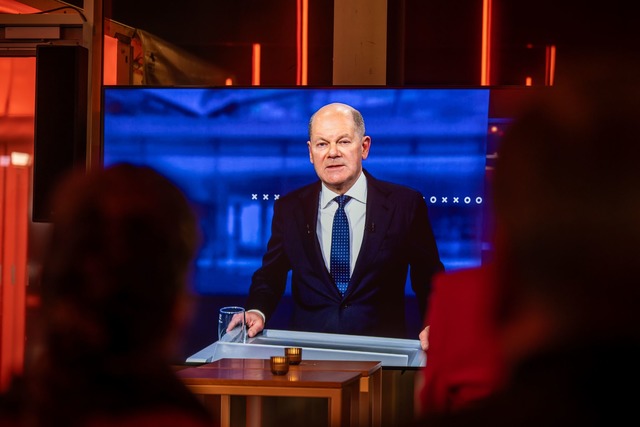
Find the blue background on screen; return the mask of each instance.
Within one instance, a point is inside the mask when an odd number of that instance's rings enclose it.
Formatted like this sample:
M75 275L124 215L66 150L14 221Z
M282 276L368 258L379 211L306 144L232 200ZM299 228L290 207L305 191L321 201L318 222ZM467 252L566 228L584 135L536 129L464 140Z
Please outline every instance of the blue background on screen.
M489 89L436 88L272 88L252 87L186 88L108 87L104 88L103 152L105 165L125 161L153 166L176 182L195 204L201 221L205 241L198 255L193 290L200 295L246 295L253 273L259 266L268 241L274 202L280 195L317 179L308 155L308 119L314 111L328 102L345 102L360 110L364 116L367 134L372 138L371 153L363 166L376 178L402 183L419 190L425 197L441 257L446 269L451 270L480 265L486 237L484 231L485 173L489 102ZM413 294L407 283L407 295Z

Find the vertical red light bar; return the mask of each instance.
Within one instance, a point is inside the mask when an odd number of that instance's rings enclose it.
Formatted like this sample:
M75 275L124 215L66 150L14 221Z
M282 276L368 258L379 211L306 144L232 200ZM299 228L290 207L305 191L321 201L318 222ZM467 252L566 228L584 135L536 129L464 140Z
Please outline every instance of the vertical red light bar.
M556 55L556 45L550 45L546 47L546 67L545 84L549 86L553 86L554 82Z
M261 56L261 45L255 42L252 46L252 86L260 86L260 76L261 72L260 68Z
M118 46L118 39L105 35L104 34L103 56L104 54L103 63L103 85L114 85L118 84L117 76ZM120 82L124 84L126 82Z
M308 0L297 0L296 9L296 44L297 48L296 75L296 85L307 85L308 67Z
M482 15L482 25L481 58L481 68L480 85L486 86L491 84L490 77L491 47L491 26L492 4L492 0L483 0Z
M5 247L5 227L6 217L13 213L4 208L7 204L5 191L6 183L7 167L9 163L9 157L6 153L7 148L3 146L0 149L0 206L4 207L0 211L0 264L2 268L0 271L0 393L5 392L9 387L13 373L13 344L14 316L13 285L5 276L7 262L4 255L8 251Z

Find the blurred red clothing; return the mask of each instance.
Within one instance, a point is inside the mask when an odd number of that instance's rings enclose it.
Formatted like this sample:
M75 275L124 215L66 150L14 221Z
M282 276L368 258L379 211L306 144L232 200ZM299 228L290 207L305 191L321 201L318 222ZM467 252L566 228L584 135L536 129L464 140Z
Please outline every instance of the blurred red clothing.
M416 377L416 414L420 416L430 413L451 411L490 394L500 386L504 368L496 330L493 322L495 283L491 267L483 266L438 274L434 279L433 288L425 324L430 325L426 367Z

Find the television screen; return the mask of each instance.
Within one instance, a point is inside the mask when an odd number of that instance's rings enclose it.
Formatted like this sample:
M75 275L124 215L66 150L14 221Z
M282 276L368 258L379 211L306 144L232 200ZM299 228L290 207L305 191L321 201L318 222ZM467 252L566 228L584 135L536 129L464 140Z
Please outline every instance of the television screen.
M200 216L204 241L197 258L193 287L201 305L195 319L204 330L193 334L185 352L194 351L216 340L215 318L219 306L231 304L243 305L255 270L259 267L269 238L274 203L279 197L300 186L317 180L307 149L309 117L320 107L331 102L347 103L358 109L364 116L367 134L372 138L370 154L363 166L376 178L404 184L419 190L425 198L441 258L447 271L480 265L488 248L485 190L485 175L489 121L490 88L295 87L291 88L242 87L169 87L105 86L103 90L103 157L105 166L124 161L153 166L175 181L194 203ZM291 304L289 284L277 311L265 327L286 330ZM422 324L413 292L407 282L408 324L416 327L408 338L416 338Z

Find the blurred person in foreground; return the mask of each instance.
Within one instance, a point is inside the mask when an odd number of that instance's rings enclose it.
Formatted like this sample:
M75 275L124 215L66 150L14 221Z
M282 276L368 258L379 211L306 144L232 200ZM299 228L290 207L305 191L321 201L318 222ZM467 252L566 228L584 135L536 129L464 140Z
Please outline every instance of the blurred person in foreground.
M591 58L588 62L575 64L573 79L548 89L525 109L507 131L501 145L495 171L494 192L496 219L496 307L493 317L506 364L506 383L502 389L461 409L442 415L432 414L418 420L415 424L429 426L578 426L639 425L640 419L637 410L638 393L634 387L640 380L640 264L640 123L640 88L638 63L608 58Z
M496 296L495 263L491 256L484 256L481 265L439 273L434 277L432 292L424 324L428 326L419 335L422 347L426 354L427 364L415 375L414 392L414 414L420 417L436 413L444 413L460 409L499 390L503 385L505 373L504 356L500 348L499 336L493 317L496 306ZM492 210L494 165L488 165L486 172L487 185L485 199L489 201L488 220L486 224L488 234L493 236L494 216Z
M246 304L248 335L252 337L262 331L281 298L286 286L287 276L291 271L291 289L294 302L291 329L301 331L409 338L405 323L405 285L409 275L423 317L430 292L432 276L443 269L424 198L417 190L405 186L376 179L362 167L370 152L372 138L366 134L364 120L360 112L351 106L339 102L322 106L309 120L309 158L319 179L282 197L275 203L271 236L260 268L255 271ZM345 290L341 289L338 276L334 275L332 241L333 221L339 206L337 196L348 196L344 209L348 222L350 252L343 266L346 271Z
M420 335L423 348L426 352L427 364L416 374L414 387L415 397L414 407L417 417L433 413L454 411L493 393L501 387L504 373L504 365L496 331L491 319L495 304L495 285L493 264L488 264L440 273L434 277L430 304L425 321L431 331L428 335L424 332Z
M121 164L102 170L71 174L58 188L54 201L54 218L41 272L40 344L36 348L37 353L13 392L16 397L15 419L20 426L212 426L216 422L193 394L176 378L171 364L180 334L186 325L189 303L186 287L191 273L191 266L200 238L195 215L184 195L171 181L149 167Z

